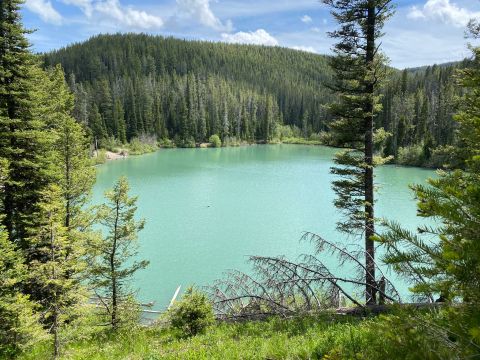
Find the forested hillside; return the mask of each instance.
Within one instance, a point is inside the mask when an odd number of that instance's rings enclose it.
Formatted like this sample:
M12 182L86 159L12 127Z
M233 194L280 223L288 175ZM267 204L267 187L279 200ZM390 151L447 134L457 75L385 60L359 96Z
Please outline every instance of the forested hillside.
M325 129L326 115L322 107L329 99L328 92L323 85L329 78L330 74L326 57L273 47L246 46L184 41L175 39L132 34L128 35L103 35L45 56L46 65L61 63L69 77L77 99L76 115L79 120L89 124L96 137L114 136L124 140L124 120L128 140L143 133L155 134L160 138L177 136L182 140L204 141L212 134L219 134L222 138L233 136L246 140L267 140L274 137L275 125L281 123L300 126L303 117L308 114L309 131L319 131Z
M458 70L466 67L470 64L465 60L464 62L441 65L436 65L415 69L394 72L385 87L382 101L383 111L379 114L377 126L382 127L392 134L386 143L385 155L393 155L398 162L413 165L442 165L451 153L449 146L455 142L455 122L452 117L456 110L457 104L456 98L462 95L462 89L456 85Z
M178 146L190 146L207 140L213 134L218 134L223 140L252 142L273 140L291 136L307 138L329 130L330 116L325 106L334 100L333 93L328 87L333 81L328 57L282 48L189 41L147 35L129 34L125 35L99 35L87 41L44 55L45 66L61 63L76 98L75 117L90 128L95 139L101 143L112 137L123 143L139 136L155 135L157 139L173 139ZM394 155L398 162L421 165L442 162L446 145L452 144L454 137L452 114L454 110L454 97L459 94L453 74L462 63L400 71L392 69L382 95L383 110L377 118L377 127L382 127L392 134L385 148L385 155ZM326 141L334 145L336 140L326 136ZM278 125L289 125L290 129Z

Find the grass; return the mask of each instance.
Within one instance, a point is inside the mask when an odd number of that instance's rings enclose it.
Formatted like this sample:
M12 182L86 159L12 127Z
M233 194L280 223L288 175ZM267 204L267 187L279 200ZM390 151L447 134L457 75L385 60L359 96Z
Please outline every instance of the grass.
M289 138L284 138L280 141L285 144L291 144L310 145L324 145L322 141L321 140L304 138L300 137L287 137Z
M451 349L447 348L428 337L422 325L411 323L406 315L391 315L364 319L328 314L314 316L305 316L287 320L278 318L273 318L267 321L255 321L240 323L220 323L209 328L205 334L189 338L183 338L173 330L166 327L142 327L121 331L115 334L104 330L99 330L79 340L73 341L64 346L62 359L88 359L92 360L127 359L133 360L184 359L226 360L233 359L354 359L362 360L373 359L445 359L454 358ZM50 359L51 346L44 342L19 357L24 360Z

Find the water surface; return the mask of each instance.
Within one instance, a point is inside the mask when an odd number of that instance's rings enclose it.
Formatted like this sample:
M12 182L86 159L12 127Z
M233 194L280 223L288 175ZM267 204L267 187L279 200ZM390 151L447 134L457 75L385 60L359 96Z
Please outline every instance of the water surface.
M132 195L138 195L138 216L146 219L145 229L139 233L142 257L150 261L149 268L139 272L135 279L135 287L140 289L139 298L144 301L155 301L158 309L166 305L179 285L184 288L190 284L207 285L230 269L248 270L247 255L286 255L292 258L310 250L310 245L298 242L304 231L315 232L328 239L343 241L344 236L335 231L335 223L340 216L332 203L334 196L331 186L332 177L329 173L335 148L294 145L270 145L216 149L167 149L151 154L114 161L98 167L97 182L94 191L94 202L101 203L103 194L121 175L126 175L130 183ZM435 173L425 169L391 166L378 168L376 181L380 187L378 196L377 215L400 221L413 229L421 220L416 217L415 202L407 185L423 182Z

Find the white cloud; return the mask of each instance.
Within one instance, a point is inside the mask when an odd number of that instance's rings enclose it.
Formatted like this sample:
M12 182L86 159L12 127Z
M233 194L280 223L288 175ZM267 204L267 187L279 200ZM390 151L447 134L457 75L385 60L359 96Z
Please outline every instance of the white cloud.
M316 33L320 33L321 31L322 30L318 27L312 27L311 30L312 31Z
M306 52L314 53L318 53L317 52L312 46L292 46L291 48L295 50Z
M91 17L93 12L93 7L92 0L62 0L62 2L69 5L73 5L80 8L84 13L87 17Z
M101 23L111 21L115 27L126 27L129 29L140 29L144 30L151 29L157 29L162 27L164 23L160 16L153 15L141 10L138 10L130 6L125 6L121 4L119 0L61 0L66 4L72 5L80 8L87 18L92 19Z
M178 19L189 19L198 21L199 23L203 25L219 31L231 31L233 27L231 21L229 20L224 23L214 14L210 7L210 0L176 0L178 7L177 13L174 20L178 22Z
M304 15L301 19L302 22L307 24L312 22L312 18L310 16L306 15Z
M62 21L62 17L59 12L58 12L53 8L52 3L48 0L27 0L25 3L25 7L29 10L39 15L41 19L45 22L54 24L59 25Z
M250 44L261 45L274 46L278 46L279 44L278 40L263 29L259 29L254 32L238 32L234 34L228 34L224 33L221 35L223 40L228 43Z
M415 19L433 19L458 27L465 27L470 19L480 17L480 12L475 12L459 6L449 0L427 0L422 9L415 6L412 7L407 15L408 18Z
M126 7L121 5L118 0L108 0L96 3L95 10L104 15L109 17L113 20L119 22L120 24L135 28L148 29L163 27L163 21L159 16L151 15L144 11L137 10L131 7Z

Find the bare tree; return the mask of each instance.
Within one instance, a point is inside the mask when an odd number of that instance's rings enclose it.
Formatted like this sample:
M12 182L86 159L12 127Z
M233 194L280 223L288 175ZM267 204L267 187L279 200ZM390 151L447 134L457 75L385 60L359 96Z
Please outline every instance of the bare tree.
M209 290L217 316L224 319L261 318L271 315L287 316L304 312L312 312L340 306L342 298L359 308L364 306L353 293L357 291L364 292L366 288L367 269L364 263L366 253L359 245L340 246L328 241L313 233L305 233L301 240L310 242L314 247L314 253L302 255L295 261L291 261L284 257L273 257L251 256L250 261L253 267L253 276L237 271L232 271L223 279L216 282ZM375 290L380 296L383 302L401 302L400 296L391 282L387 278L378 265L373 260L375 268L382 276L382 280L375 286ZM338 260L337 265L351 271L347 275L343 276L334 275L321 258L335 256Z

